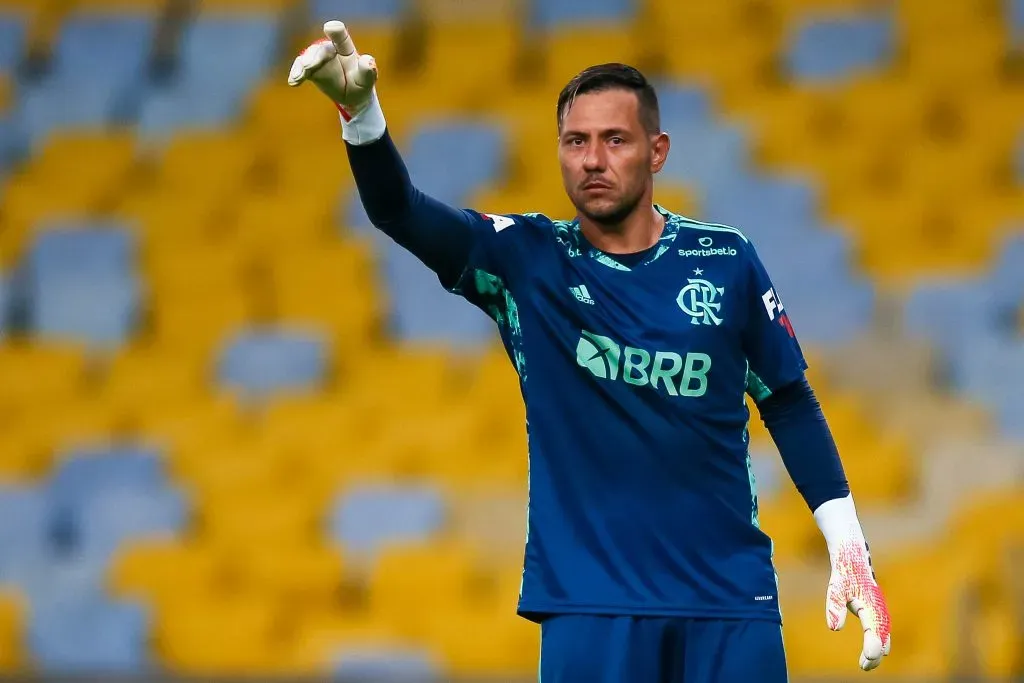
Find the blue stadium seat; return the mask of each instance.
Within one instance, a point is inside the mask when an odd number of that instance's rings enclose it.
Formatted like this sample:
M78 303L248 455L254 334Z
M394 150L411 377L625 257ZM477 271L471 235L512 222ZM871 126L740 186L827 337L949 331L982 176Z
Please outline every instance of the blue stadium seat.
M505 159L505 132L503 128L492 124L467 121L450 120L445 122L422 127L417 132L404 155L410 173L421 190L441 201L456 205L463 205L466 195L479 186L492 184L499 179ZM444 160L443 172L439 172L438 160Z
M13 168L15 164L26 156L29 151L30 139L21 120L16 111L0 116L0 193L3 188L3 181L7 171Z
M27 264L32 273L47 275L75 275L83 278L112 273L127 273L134 267L138 248L137 238L128 225L117 222L52 222L40 226L30 246L27 256Z
M1024 340L993 336L962 347L953 359L953 379L955 386L968 396L982 403L995 412L1001 421L1006 420L1008 426L1012 426L1020 412L1020 404L1024 399Z
M702 207L705 219L714 223L721 223L738 228L755 240L761 243L815 227L817 223L819 197L816 186L809 180L794 176L772 176L740 172L730 176L724 176L704 188Z
M1018 46L1024 46L1024 0L1007 0L1009 12L1009 22L1013 43Z
M243 329L227 342L219 357L218 380L221 385L247 398L259 400L277 393L315 389L325 380L328 367L326 339L319 332L289 328L275 329Z
M41 227L29 248L26 260L25 297L29 304L29 326L42 338L79 340L95 346L106 347L120 344L130 335L135 326L142 295L140 282L133 271L137 247L135 239L126 226L116 223L86 223L79 225L67 223L53 223Z
M663 128L669 130L692 125L706 125L711 121L713 113L713 103L711 95L705 87L696 85L675 83L670 82L657 85L659 104Z
M442 679L443 670L429 651L397 646L393 647L380 646L372 647L362 647L338 650L332 672L339 681L359 681L365 683L439 683Z
M240 98L229 89L222 89L200 84L185 84L178 86L149 90L140 106L137 124L137 132L140 138L150 141L166 141L179 129L201 130L213 130L225 128L238 116L241 110Z
M660 175L667 180L682 183L696 188L702 192L737 175L746 173L749 163L749 143L747 131L739 125L680 124L669 120L663 127L672 136L673 148Z
M203 14L185 30L181 41L179 82L184 85L206 86L204 91L227 90L237 97L246 94L262 79L273 62L279 45L280 35L276 16L272 14Z
M962 353L974 354L976 345L995 335L991 296L987 283L979 279L968 279L938 278L933 280L922 281L914 287L905 302L903 320L907 332L929 342L951 363L956 364Z
M1016 315L1024 303L1024 224L1017 228L1002 242L1000 253L988 281L988 285L997 314L1007 322L1009 327L1017 327Z
M48 493L56 525L70 525L83 505L93 499L104 496L108 490L134 489L143 492L158 492L167 485L168 480L161 452L157 449L140 446L115 444L108 446L81 447L57 454L58 464L48 482Z
M843 344L859 337L870 329L875 314L876 294L872 285L866 280L849 278L839 275L816 278L801 274L794 277L773 278L777 295L782 302L799 339L804 345L823 346Z
M792 76L797 80L811 82L829 82L881 67L890 59L893 48L893 24L886 15L844 15L815 16L805 20L792 40L786 55L787 66Z
M636 12L636 3L632 0L533 0L531 16L534 25L544 28L553 28L579 26L581 24L610 24L619 26L632 20Z
M414 542L428 539L440 529L446 519L447 509L442 491L430 485L396 485L378 484L353 488L339 496L332 509L329 523L332 536L348 553L372 555L381 547L391 543Z
M46 555L48 549L47 540L49 510L45 492L38 488L0 484L0 549L0 583L13 579L18 567L26 562L33 562Z
M27 558L17 564L17 573L12 577L12 581L26 597L34 610L46 611L51 608L57 609L87 601L96 601L104 598L107 564L102 558L67 555L52 553L45 557Z
M108 488L103 495L88 499L79 508L77 517L74 521L78 549L83 557L102 560L111 556L124 541L131 539L154 536L166 536L180 534L189 519L190 509L186 496L174 489L142 490L132 486Z
M126 120L137 103L134 99L144 78L152 39L154 20L146 15L100 15L81 14L65 19L55 47L51 74L43 81L24 90L19 97L20 112L32 141L42 140L52 130L63 127L98 128Z
M437 276L408 251L389 241L382 243L384 276L391 306L389 322L390 333L398 339L457 347L472 347L487 343L495 337L494 323L480 310L442 288Z
M0 341L4 338L10 313L11 297L11 288L6 274L0 271Z
M88 600L73 604L55 605L33 612L29 627L28 648L42 673L69 675L80 674L95 674L114 675L143 672L149 667L148 642L150 619L146 609L137 604L94 601Z
M111 349L120 346L130 338L138 326L142 300L141 286L135 278L114 275L92 279L52 276L40 278L30 292L29 327L38 338L46 340L79 342L96 349Z
M19 63L23 53L26 34L26 19L18 13L0 13L0 73L9 73L15 70Z
M310 14L314 24L322 24L329 20L344 17L346 22L351 22L355 25L366 23L389 22L398 21L408 4L407 0L310 0Z

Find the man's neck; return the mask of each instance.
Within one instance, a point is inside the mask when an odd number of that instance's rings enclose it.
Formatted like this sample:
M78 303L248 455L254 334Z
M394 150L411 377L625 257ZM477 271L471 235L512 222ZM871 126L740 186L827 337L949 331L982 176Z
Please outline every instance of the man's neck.
M597 249L610 254L627 254L641 252L653 246L661 237L665 224L665 218L649 203L642 203L629 215L618 224L603 224L597 223L584 216L579 217L580 227L586 240Z

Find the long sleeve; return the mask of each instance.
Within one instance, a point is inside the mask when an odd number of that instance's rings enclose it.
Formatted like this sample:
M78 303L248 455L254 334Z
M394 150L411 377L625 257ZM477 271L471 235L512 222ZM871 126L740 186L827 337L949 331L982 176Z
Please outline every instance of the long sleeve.
M757 404L763 421L778 449L784 464L796 487L812 511L829 500L844 498L849 495L850 489L835 442L814 392L805 377L773 392Z
M445 287L452 287L464 271L473 247L474 235L473 214L448 206L426 195L414 186L407 169L389 133L385 131L384 136L371 143L359 145L345 142L349 160L361 201L372 224L420 259L426 266L437 273Z

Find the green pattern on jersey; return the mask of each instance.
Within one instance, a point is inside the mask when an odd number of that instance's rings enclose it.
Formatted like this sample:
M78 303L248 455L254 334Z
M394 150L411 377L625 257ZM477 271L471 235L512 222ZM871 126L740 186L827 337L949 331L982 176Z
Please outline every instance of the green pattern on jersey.
M771 396L771 391L759 377L749 369L749 364L746 375L746 391L757 403ZM760 528L759 521L759 509L756 480L753 469L749 449L746 456L746 462L751 498L751 521L755 527ZM744 440L749 446L749 427L744 428Z
M485 304L487 313L498 325L503 336L507 336L512 350L512 356L518 375L525 381L526 360L522 348L522 335L517 304L500 277L482 270L477 269L472 272L472 285Z

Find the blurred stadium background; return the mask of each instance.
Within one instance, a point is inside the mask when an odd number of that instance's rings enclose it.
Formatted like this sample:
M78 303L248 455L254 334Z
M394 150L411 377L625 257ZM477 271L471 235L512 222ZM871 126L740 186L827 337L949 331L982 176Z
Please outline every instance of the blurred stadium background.
M587 64L626 60L657 79L673 151L656 199L678 212L742 227L761 250L811 359L813 379L839 443L894 617L894 651L872 680L1011 679L1024 667L1024 0L217 0L0 0L0 671L12 674L322 676L367 672L528 680L537 672L537 629L514 615L525 525L526 451L518 384L483 315L442 290L421 266L370 229L355 197L334 112L314 88L286 88L289 62L330 17L347 21L361 50L379 58L384 109L419 186L447 202L493 212L540 211L569 218L555 158L554 101L562 84ZM858 628L831 635L822 615L828 561L823 542L756 417L751 425L764 527L776 540L788 653L796 680L857 680Z

